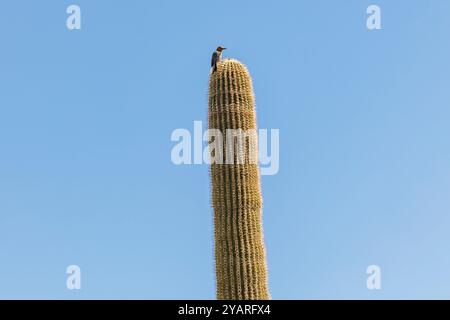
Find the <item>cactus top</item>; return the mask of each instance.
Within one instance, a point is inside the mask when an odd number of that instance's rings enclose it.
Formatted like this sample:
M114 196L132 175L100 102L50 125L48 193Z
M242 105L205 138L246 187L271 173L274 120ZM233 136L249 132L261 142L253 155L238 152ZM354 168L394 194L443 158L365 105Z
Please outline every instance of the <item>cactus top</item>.
M211 74L209 86L209 105L210 111L214 112L226 107L236 109L237 112L241 111L254 113L254 104L253 87L250 75L245 65L234 59L224 59L217 66L217 71ZM256 122L253 122L251 127L240 127L243 129L252 129L256 128Z

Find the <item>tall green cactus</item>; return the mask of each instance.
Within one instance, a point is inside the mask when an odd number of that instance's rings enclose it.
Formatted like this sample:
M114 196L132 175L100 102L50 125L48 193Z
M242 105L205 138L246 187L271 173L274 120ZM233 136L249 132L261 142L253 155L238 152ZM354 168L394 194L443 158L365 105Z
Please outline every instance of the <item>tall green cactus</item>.
M239 163L233 154L234 162L212 163L210 169L212 185L212 203L214 210L216 276L217 299L247 300L254 299L271 299L268 289L266 261L262 230L262 202L258 164L247 157L245 162ZM256 118L253 91L251 78L245 66L238 61L228 59L220 62L216 71L211 74L209 85L209 106L208 115L209 129L219 129L223 136L223 154L225 159L226 151L227 129L256 130ZM249 144L245 142L244 147L246 153L257 152L256 144Z

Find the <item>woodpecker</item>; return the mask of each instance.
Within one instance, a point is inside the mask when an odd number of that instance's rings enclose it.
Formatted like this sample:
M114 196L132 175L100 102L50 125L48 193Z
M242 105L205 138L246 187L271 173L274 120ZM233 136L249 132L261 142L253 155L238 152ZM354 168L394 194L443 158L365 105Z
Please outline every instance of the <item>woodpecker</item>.
M226 48L220 46L218 47L217 47L216 51L213 52L211 60L211 68L213 68L212 72L213 72L217 70L217 64L221 61L223 49L224 51Z

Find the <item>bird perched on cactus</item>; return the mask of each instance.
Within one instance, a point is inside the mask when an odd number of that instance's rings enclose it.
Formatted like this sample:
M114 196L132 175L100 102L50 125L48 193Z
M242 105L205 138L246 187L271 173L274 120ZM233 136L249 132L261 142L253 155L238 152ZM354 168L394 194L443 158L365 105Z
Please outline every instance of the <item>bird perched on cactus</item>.
M217 64L221 61L223 49L224 51L226 48L220 46L218 47L217 47L216 51L213 52L211 60L211 64L212 72L215 72L217 69Z
M214 211L216 286L217 298L221 300L265 300L270 299L268 284L268 275L262 225L262 200L259 167L257 161L251 161L258 159L257 140L250 134L246 137L243 133L257 133L255 102L251 77L246 67L240 62L234 59L223 59L219 64L216 71L211 73L209 84L208 115L208 129L221 132L222 140L226 143L217 143L218 137L211 135L208 142L215 145L214 154L214 159L220 159L219 154L226 155L227 162L212 161L210 166L212 204ZM244 154L243 161L238 161L240 152ZM233 134L241 132L240 138ZM221 52L223 48L219 47L216 52ZM230 146L226 141L232 141Z

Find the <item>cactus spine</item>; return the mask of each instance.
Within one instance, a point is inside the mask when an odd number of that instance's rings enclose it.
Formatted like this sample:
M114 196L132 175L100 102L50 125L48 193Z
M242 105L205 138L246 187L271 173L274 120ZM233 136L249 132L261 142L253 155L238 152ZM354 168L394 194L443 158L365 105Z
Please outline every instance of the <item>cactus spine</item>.
M233 154L234 163L212 163L210 169L212 189L212 204L214 211L216 279L217 299L247 300L252 299L271 299L268 290L266 261L262 230L262 201L258 163L249 161L239 163ZM223 151L224 159L226 153L227 129L253 130L256 135L256 118L252 82L249 74L245 66L236 60L227 59L219 63L216 71L211 74L209 85L209 96L208 123L209 129L219 129L223 136ZM252 146L244 143L245 152L251 152ZM257 155L256 143L253 148Z

